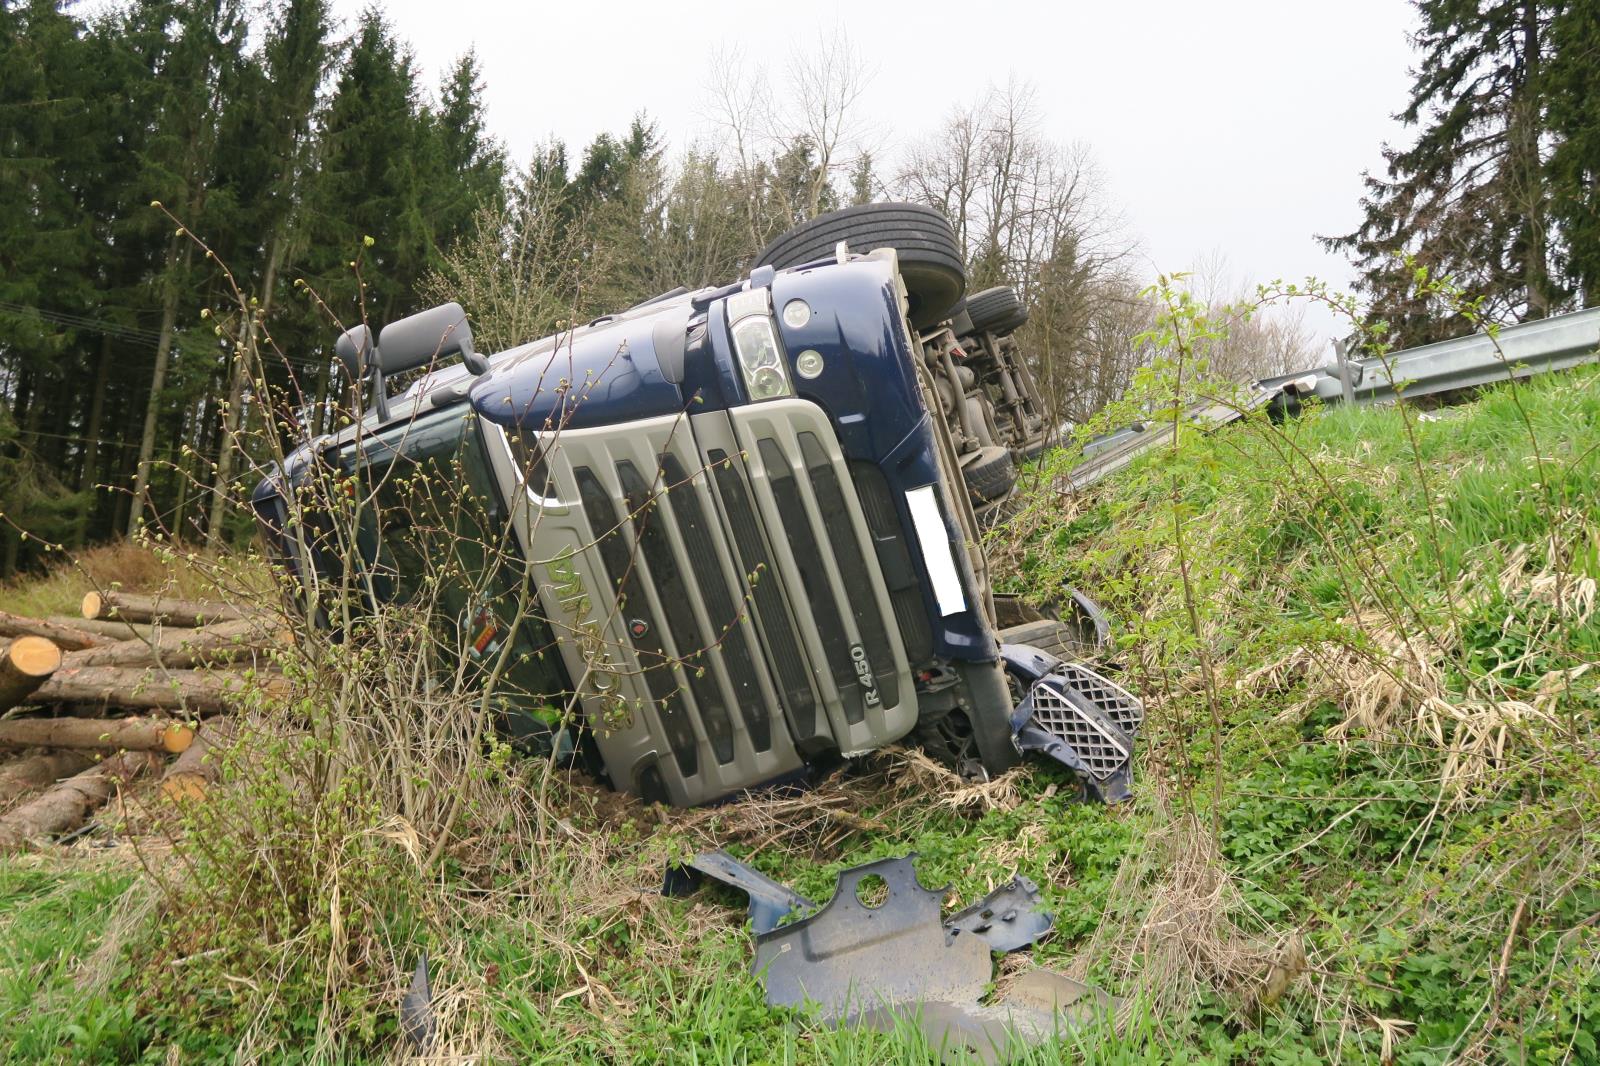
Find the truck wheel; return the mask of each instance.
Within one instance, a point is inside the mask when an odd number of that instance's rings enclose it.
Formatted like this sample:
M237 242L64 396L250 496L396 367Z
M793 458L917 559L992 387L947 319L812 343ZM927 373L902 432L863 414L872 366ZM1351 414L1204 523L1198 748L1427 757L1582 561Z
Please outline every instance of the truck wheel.
M987 289L967 297L966 310L976 331L993 333L998 336L1003 336L1016 330L1028 321L1028 313L1016 291L1006 285Z
M1027 645L1037 648L1065 661L1078 661L1094 652L1094 644L1084 642L1080 629L1070 623L1049 619L1020 624L1001 630L998 635L1001 643Z
M961 473L975 504L984 503L1003 497L1011 491L1017 479L1017 472L1009 450L998 446L989 446L979 450L974 458L961 466Z
M954 231L941 212L925 206L906 203L874 203L830 212L799 224L771 242L758 256L755 264L784 269L831 257L839 241L845 241L852 252L867 252L886 247L896 250L910 302L909 321L919 331L947 318L966 290L966 271Z

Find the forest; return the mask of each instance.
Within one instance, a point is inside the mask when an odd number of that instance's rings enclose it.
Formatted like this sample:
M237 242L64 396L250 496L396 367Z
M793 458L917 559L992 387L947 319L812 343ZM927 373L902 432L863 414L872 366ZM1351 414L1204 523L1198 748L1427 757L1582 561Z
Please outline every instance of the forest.
M797 221L844 204L896 197L938 206L952 219L970 262L973 287L1011 283L1031 307L1026 347L1060 417L1080 422L1122 393L1136 368L1152 361L1151 307L1128 234L1088 146L1051 139L1025 82L987 89L878 159L853 127L863 68L847 37L836 38L770 80L727 59L705 89L719 132L705 143L669 144L647 114L580 147L547 142L529 159L511 159L486 125L479 65L466 53L433 86L379 8L341 26L325 0L151 0L102 6L7 0L0 14L0 474L0 575L38 564L42 542L84 547L149 527L192 543L226 540L248 527L227 504L255 476L224 442L264 409L228 351L226 323L209 320L229 273L263 308L286 404L301 432L318 432L340 387L330 345L341 327L364 318L378 325L445 298L464 303L491 352L671 288L733 279L769 239ZM1324 239L1360 265L1362 295L1402 345L1463 331L1414 301L1411 271L1447 274L1481 298L1491 320L1511 322L1585 305L1600 268L1594 177L1600 158L1594 53L1600 15L1588 4L1424 0L1417 5L1419 69L1402 117L1419 131L1415 144L1385 148L1386 170L1370 175L1361 228ZM1242 322L1211 361L1214 374L1237 381L1314 364L1322 357L1293 316Z

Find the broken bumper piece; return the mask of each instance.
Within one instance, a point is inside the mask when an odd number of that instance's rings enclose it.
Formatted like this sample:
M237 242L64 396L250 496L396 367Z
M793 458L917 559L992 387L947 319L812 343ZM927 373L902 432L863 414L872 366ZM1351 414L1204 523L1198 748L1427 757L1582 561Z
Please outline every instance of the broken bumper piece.
M1050 930L1053 921L1042 909L1036 885L1020 875L945 921L940 919L943 890L927 890L918 881L911 856L880 860L840 872L833 897L818 913L757 935L753 969L765 986L767 1003L776 1006L814 1006L826 1021L889 1032L910 1025L919 1029L944 1062L1001 1062L1107 1015L1115 1004L1106 994L1062 975L1039 969L1025 972L998 1001L980 1002L993 977L992 954L1027 947ZM869 878L882 879L882 900L864 901L860 891Z
M707 877L746 893L749 898L749 913L753 931L758 935L769 932L792 914L815 909L816 904L785 885L770 878L721 849L696 855L688 864L668 867L662 894L668 896L685 895L694 890L703 878Z
M1010 674L1027 685L1027 694L1013 713L1012 726L1019 751L1046 754L1075 772L1090 795L1110 804L1131 798L1131 767L1134 742L1144 717L1143 703L1122 687L1081 664L1061 661L1039 650L1021 645L1003 645L1000 653Z

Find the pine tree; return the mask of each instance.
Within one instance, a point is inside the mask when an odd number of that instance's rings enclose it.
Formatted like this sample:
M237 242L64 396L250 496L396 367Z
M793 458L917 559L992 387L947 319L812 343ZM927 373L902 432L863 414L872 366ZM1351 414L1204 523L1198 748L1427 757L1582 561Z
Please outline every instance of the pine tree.
M381 13L370 9L361 18L354 37L337 66L337 83L318 137L319 170L308 198L310 231L306 275L339 318L340 329L369 319L376 328L415 309L415 284L424 274L432 252L432 226L423 194L432 154L426 114L422 108L413 56L397 41ZM360 285L349 264L361 255ZM372 237L372 246L363 250L366 237Z
M1600 8L1592 3L1571 3L1553 19L1549 34L1552 53L1547 74L1550 97L1550 131L1555 142L1550 161L1552 189L1551 209L1564 239L1561 264L1585 307L1600 301Z
M439 106L433 117L432 128L438 151L437 187L430 191L430 214L435 222L435 245L445 247L469 234L475 214L484 207L497 208L505 203L506 156L501 145L487 134L479 66L475 53L469 51L456 61L441 85Z
M258 302L261 320L269 319L277 305L283 268L298 249L301 226L299 185L310 175L313 123L318 91L327 69L331 48L331 14L326 0L286 0L273 16L263 49L241 67L236 104L224 125L218 154L226 167L224 186L235 215L234 272L248 282ZM208 543L222 536L236 449L232 442L244 416L245 361L235 357L230 366L206 532ZM257 328L254 320L247 325L246 349L254 346Z
M135 184L149 199L166 205L186 226L205 233L207 195L211 188L218 132L234 77L242 62L247 26L236 0L145 0L129 13L129 35L148 59L151 76L139 103L152 125L149 145L141 160L145 168ZM166 378L179 328L179 315L184 296L198 288L196 271L210 275L210 264L196 263L194 245L157 214L152 227L171 231L153 284L161 302L161 323L141 435L135 484L127 529L131 536L140 526L151 481L160 418L166 401Z
M1385 147L1386 175L1366 177L1365 218L1356 232L1324 241L1330 248L1351 253L1361 272L1358 286L1370 299L1375 317L1386 322L1401 344L1421 343L1459 332L1459 325L1439 321L1434 310L1413 295L1414 279L1400 257L1410 255L1433 275L1449 275L1471 292L1485 298L1485 314L1503 321L1542 317L1563 306L1569 294L1554 270L1550 188L1540 140L1548 109L1546 73L1551 18L1565 5L1559 0L1415 0L1424 24L1414 40L1422 53L1407 106L1397 117L1420 132L1410 148Z

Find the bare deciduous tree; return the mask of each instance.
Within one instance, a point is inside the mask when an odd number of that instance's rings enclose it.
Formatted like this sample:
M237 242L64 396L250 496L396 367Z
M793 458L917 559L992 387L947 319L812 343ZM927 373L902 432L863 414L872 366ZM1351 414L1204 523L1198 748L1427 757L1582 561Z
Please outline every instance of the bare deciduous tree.
M1094 322L1103 305L1120 306L1133 284L1123 277L1131 247L1118 216L1108 207L1093 160L1082 144L1058 144L1043 136L1033 88L1014 81L954 110L938 130L910 147L895 181L898 195L939 208L952 222L968 262L972 290L1003 284L1016 289L1031 313L1022 341L1054 416L1079 418L1117 383L1127 381L1126 354L1095 350Z
M872 74L849 38L840 32L819 36L791 53L781 86L774 88L763 68L750 68L740 53L727 51L714 56L708 87L708 116L722 134L721 152L732 159L732 183L743 200L746 234L752 253L790 225L862 199L871 189L871 134L858 106Z

